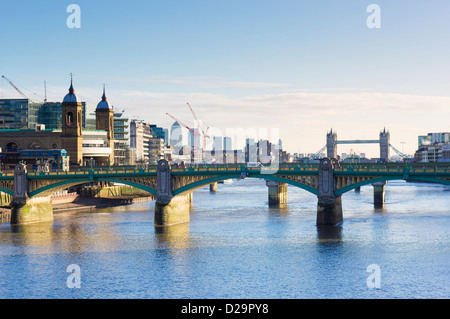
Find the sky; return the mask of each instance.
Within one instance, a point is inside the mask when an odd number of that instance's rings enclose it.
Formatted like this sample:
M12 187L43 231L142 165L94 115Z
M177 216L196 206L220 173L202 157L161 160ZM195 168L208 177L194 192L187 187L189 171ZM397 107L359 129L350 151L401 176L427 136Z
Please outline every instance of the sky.
M262 132L277 132L283 143L283 148L291 153L314 153L325 145L327 132L331 129L342 139L377 139L384 127L391 133L391 145L411 155L417 148L417 137L432 132L450 131L449 111L450 101L450 0L369 0L273 0L109 1L50 0L42 1L0 1L0 73L14 82L29 98L40 101L44 99L44 80L47 87L47 100L60 102L68 91L71 72L77 96L88 104L88 110L92 112L100 100L104 83L109 103L118 111L126 110L124 115L168 128L173 122L167 112L188 125L193 125L194 119L187 105L189 101L200 121L210 128L210 133L226 135L227 129ZM379 148L376 144L338 145L338 152L366 153L369 157L379 157ZM71 3L80 7L79 28L69 28L67 21L74 12L66 10ZM6 81L0 80L0 98L21 98ZM373 21L373 11L366 11L370 4L379 5L379 28L368 28L367 20Z

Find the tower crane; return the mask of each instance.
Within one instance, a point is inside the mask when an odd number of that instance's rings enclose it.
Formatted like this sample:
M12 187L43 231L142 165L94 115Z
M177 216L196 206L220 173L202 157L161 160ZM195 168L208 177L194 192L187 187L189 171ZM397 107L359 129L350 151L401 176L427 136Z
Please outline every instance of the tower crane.
M187 130L193 134L195 134L195 130L189 127L185 124L176 118L172 115L168 113L165 114L169 116L170 116L170 117L182 126L187 129L189 129ZM195 142L196 144L196 139ZM195 147L196 149L196 146Z
M29 99L30 100L25 94L18 89L16 85L14 85L14 83L7 78L3 75L2 74L2 78L3 78L17 91L20 95L26 99Z
M203 135L203 147L206 147L206 139L211 137L207 135L209 128L208 126L206 130L206 131L202 129L204 128L200 126L200 122L199 122L195 113L193 110L193 109L189 103L187 103L187 104L197 123L198 129L201 130L201 131ZM195 134L194 132L194 136L200 136L200 135L197 130Z
M171 117L171 118L177 122L182 126L189 130L192 133L194 133L194 129L191 128L186 125L182 122L180 121L172 115L168 113L165 114Z

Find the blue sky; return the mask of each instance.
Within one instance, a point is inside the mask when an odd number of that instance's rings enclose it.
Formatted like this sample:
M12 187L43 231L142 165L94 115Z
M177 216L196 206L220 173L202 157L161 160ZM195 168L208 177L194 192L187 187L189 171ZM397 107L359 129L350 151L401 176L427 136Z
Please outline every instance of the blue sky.
M102 85L106 82L108 99L117 109L125 109L125 114L167 127L173 122L164 113L169 112L189 124L194 121L185 102L190 102L200 118L223 133L228 128L278 128L285 147L290 152L315 152L325 144L325 133L332 127L341 139L374 139L385 125L390 131L392 144L412 154L417 146L417 135L449 130L450 44L450 4L448 0L414 1L315 0L295 1L234 0L176 1L8 1L0 0L0 73L13 80L28 96L43 99L43 81L46 80L49 100L61 100L67 92L69 73L73 73L76 92L93 109L101 96ZM366 7L373 2L381 7L381 29L368 29ZM72 3L81 7L81 29L68 29L66 7ZM377 157L377 146L358 145L337 150L363 152ZM3 80L0 86L0 98L19 97Z

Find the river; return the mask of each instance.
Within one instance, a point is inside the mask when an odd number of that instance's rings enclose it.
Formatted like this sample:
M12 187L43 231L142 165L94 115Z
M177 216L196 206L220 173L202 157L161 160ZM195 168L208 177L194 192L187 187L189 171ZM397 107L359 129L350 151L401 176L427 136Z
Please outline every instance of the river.
M317 200L315 196L295 187L288 186L288 207L277 209L267 208L267 188L262 180L247 179L227 184L219 184L217 193L210 193L207 187L195 191L190 222L166 228L154 228L154 202L143 202L130 205L82 212L67 212L56 214L54 221L15 226L6 223L0 224L0 298L43 298L47 299L72 298L160 298L164 299L249 298L295 299L308 298L450 298L450 187L434 184L421 184L391 181L386 185L386 206L381 211L373 208L373 186L362 187L360 192L351 191L342 196L344 223L339 227L317 228L315 224Z

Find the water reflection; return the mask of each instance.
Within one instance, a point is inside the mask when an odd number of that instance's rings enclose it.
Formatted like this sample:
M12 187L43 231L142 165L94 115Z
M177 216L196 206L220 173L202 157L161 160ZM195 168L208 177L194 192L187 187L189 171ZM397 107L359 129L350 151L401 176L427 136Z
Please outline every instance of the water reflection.
M317 226L317 233L318 243L331 243L329 242L340 243L342 240L342 226L332 226L320 225L322 226Z
M48 247L51 247L54 240L53 225L53 221L46 222L42 222L22 225L10 225L10 233L3 233L4 236L10 236L12 246L20 248L25 253L28 249L32 249L39 253L44 253L48 251Z
M189 236L189 223L182 223L166 227L159 227L155 226L155 237L159 247L166 248L172 253L176 254L185 249L190 248L191 244Z
M167 227L154 227L154 207L151 203L69 214L58 214L53 221L19 226L0 224L0 296L7 298L92 298L105 297L144 298L344 298L393 298L411 297L431 298L448 296L448 252L449 198L434 186L420 185L420 196L414 199L416 186L390 184L385 210L374 210L372 188L362 188L360 193L349 192L344 199L344 223L340 226L315 226L317 202L315 197L301 190L290 190L289 206L273 209L267 207L267 186L249 181L242 181L229 187L223 185L214 196L206 188L197 191L190 222ZM375 291L366 288L367 266L373 263L379 264L383 270L382 289ZM79 264L82 270L82 289L76 291L66 288L67 268L71 264Z

